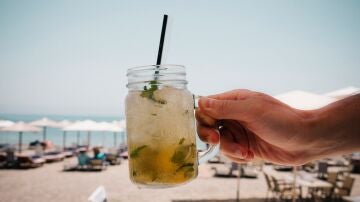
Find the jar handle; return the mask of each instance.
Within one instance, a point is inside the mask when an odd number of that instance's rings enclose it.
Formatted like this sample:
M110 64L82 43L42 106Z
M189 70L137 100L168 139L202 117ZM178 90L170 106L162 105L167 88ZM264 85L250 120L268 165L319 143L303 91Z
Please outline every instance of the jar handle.
M219 144L211 145L210 145L208 149L203 153L198 155L198 164L202 164L207 162L209 160L215 157L219 152L220 144L218 143ZM193 94L194 105L194 109L198 108L198 103L200 96L195 95Z

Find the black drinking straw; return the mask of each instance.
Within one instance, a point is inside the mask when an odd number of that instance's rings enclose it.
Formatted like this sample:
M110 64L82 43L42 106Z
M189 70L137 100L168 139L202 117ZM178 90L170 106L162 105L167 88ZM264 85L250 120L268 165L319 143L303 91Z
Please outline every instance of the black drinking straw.
M165 14L163 18L163 21L161 34L159 46L157 59L156 66L157 64L156 68L158 69L159 67L158 65L161 65L162 55L164 43L165 36L167 23L168 15ZM159 70L155 71L155 75L159 74Z

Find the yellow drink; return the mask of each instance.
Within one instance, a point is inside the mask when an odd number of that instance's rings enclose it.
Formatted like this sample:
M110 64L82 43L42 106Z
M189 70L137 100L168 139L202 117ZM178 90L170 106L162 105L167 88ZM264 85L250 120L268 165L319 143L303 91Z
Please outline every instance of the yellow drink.
M197 155L195 137L196 133L193 107L193 98L191 93L186 90L168 87L164 87L156 90L150 95L142 93L145 91L133 91L129 93L126 99L126 110L127 130L129 154L129 168L131 180L138 185L152 185L152 187L160 187L173 186L184 183L197 177Z
M175 145L165 145L160 147L152 148L149 146L140 146L135 148L141 148L138 156L133 152L133 157L131 157L130 166L130 173L132 180L138 183L145 184L169 184L167 185L183 183L195 177L196 177L196 150L195 145L190 144L181 146L177 150ZM141 155L142 152L145 155ZM136 149L132 151L137 151Z

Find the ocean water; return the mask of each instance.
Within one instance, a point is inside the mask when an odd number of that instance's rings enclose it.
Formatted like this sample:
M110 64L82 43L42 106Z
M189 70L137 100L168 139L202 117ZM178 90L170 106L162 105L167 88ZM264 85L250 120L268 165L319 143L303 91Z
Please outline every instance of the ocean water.
M46 117L53 120L58 121L67 120L71 121L84 120L90 119L91 120L100 122L103 121L111 122L115 120L118 121L124 119L123 117L109 116L76 116L54 115L37 115L5 114L0 114L0 120L8 120L16 122L20 121L29 122L37 120ZM97 146L101 145L105 147L113 147L115 143L115 135L116 137L118 145L126 142L126 132L115 133L111 132L91 132L91 146ZM56 128L47 128L46 131L47 140L51 141L56 145L62 147L63 145L63 130ZM66 146L70 146L77 143L77 137L79 133L79 144L86 144L87 140L88 132L66 132ZM0 132L0 143L18 144L19 138L19 133ZM43 132L37 133L23 133L23 144L29 144L29 143L37 140L42 141L43 137ZM205 149L205 144L199 140L197 136L197 145L199 149Z

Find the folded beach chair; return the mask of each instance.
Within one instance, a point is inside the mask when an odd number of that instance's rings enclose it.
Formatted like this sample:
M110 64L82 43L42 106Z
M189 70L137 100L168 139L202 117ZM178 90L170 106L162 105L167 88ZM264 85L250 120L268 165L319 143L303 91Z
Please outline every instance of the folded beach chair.
M19 167L22 168L34 168L42 166L45 162L45 159L41 158L42 157L32 156L17 156L17 162Z

